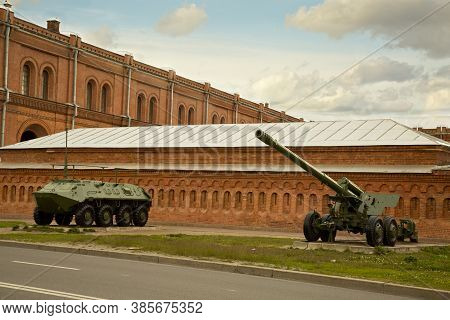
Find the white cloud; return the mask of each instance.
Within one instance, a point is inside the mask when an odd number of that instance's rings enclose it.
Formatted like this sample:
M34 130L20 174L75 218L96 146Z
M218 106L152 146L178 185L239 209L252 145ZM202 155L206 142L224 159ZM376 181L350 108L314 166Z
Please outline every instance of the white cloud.
M13 6L17 6L25 3L29 3L36 4L40 2L40 0L11 0L10 2Z
M86 34L86 41L100 47L108 48L112 48L116 46L116 42L117 36L111 28L107 26L103 26L93 31Z
M196 4L189 4L181 7L170 13L164 17L157 23L156 28L157 31L163 34L169 35L174 37L187 35L191 33L196 29L202 25L207 19L207 15L204 9L196 6Z
M386 58L379 58L370 60L358 67L352 72L327 85L321 90L314 92L330 79L316 72L302 74L294 71L284 70L274 73L268 73L250 84L251 96L265 99L281 110L289 109L289 113L315 120L322 119L322 115L330 115L337 119L379 117L383 118L419 116L428 117L438 114L450 116L450 77L445 77L450 68L444 67L434 72L424 72L422 67L418 67Z
M343 0L326 0L321 4L310 7L300 7L297 12L286 16L286 25L314 32L320 32L325 33L334 38L338 38L353 32L366 32L375 37L381 36L387 39L391 38L418 21L433 10L448 2L444 0L362 0L355 1ZM450 6L447 6L405 34L395 42L393 46L423 50L429 56L435 58L444 58L450 56L450 19L448 18Z
M418 77L423 70L420 68L416 68L408 63L400 62L384 57L381 57L369 60L362 63L356 67L344 76L344 80L358 84L368 84L386 81L391 82L404 82Z

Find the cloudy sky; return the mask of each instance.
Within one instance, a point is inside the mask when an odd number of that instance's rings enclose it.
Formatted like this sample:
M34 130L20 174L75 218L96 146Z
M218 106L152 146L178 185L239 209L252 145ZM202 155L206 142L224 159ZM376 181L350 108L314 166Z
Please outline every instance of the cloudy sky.
M86 41L119 53L132 53L136 59L161 68L177 70L177 74L202 82L210 81L213 86L258 102L269 102L273 108L310 120L392 118L409 125L431 127L439 125L450 126L450 0L249 0L245 1L229 0L121 0L98 1L90 0L16 0L14 6L16 15L43 26L48 18L58 17L62 22L63 33L77 33Z

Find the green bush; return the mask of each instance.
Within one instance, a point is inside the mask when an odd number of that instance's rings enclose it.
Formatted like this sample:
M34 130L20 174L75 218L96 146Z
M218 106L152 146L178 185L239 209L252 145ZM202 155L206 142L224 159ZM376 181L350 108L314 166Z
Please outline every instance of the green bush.
M417 263L418 260L417 257L409 255L405 257L404 260L407 263Z
M67 233L72 234L79 234L84 233L78 228L70 228L67 232Z

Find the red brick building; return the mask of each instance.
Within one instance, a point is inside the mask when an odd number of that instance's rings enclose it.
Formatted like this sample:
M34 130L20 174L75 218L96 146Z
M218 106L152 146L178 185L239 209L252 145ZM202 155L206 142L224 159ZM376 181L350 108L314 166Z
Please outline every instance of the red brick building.
M84 42L76 35L67 36L60 33L58 20L49 20L46 29L16 17L13 12L0 8L0 69L3 75L0 79L1 137L2 146L62 131L67 128L163 125L229 123L291 122L300 120L269 108L267 104L258 104L242 98L237 94L230 94L214 88L208 83L199 83L177 75L174 71L167 71L136 61L129 55L123 56L94 46Z
M254 136L256 129L261 127L281 142L335 179L346 176L367 191L401 194L397 208L386 211L392 216L413 218L418 224L421 237L450 239L450 145L446 142L408 128L390 120L350 121L298 123L181 126L169 127L79 129L69 132L69 161L73 166L69 174L75 178L135 183L146 189L154 198L150 221L284 229L300 231L306 213L313 208L323 212L327 209L328 198L333 192L279 154L260 143ZM0 176L1 200L0 211L5 216L19 218L30 217L33 207L32 192L54 178L61 178L64 155L65 134L61 133L0 149Z
M428 134L438 138L446 141L450 141L450 128L445 127L441 127L433 128L432 129L428 128L427 129L419 127L417 130Z

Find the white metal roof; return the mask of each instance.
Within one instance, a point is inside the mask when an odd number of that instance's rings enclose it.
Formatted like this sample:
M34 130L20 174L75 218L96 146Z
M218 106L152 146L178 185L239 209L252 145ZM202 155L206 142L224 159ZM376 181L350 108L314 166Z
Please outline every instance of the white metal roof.
M450 147L449 143L412 129L391 120L363 120L359 121L334 121L283 123L249 124L202 125L184 126L119 127L111 128L87 128L71 130L68 134L68 148L166 148L189 147L258 147L266 146L255 137L255 130L260 129L266 131L286 147L347 146L397 146L428 145L441 145ZM65 132L55 134L26 142L5 147L2 149L32 149L65 148Z
M102 164L69 164L69 171L74 170L112 170L116 169L123 170L141 170L192 171L228 171L251 172L305 172L302 168L298 166L289 164L283 165L249 164L172 164L168 163L154 164L136 164L132 163ZM405 173L416 174L428 174L435 170L449 170L450 166L418 165L354 165L350 166L346 165L328 165L318 164L314 166L325 173L382 173L401 174ZM34 169L51 170L49 169L63 170L63 164L33 163L8 163L0 162L0 169Z

